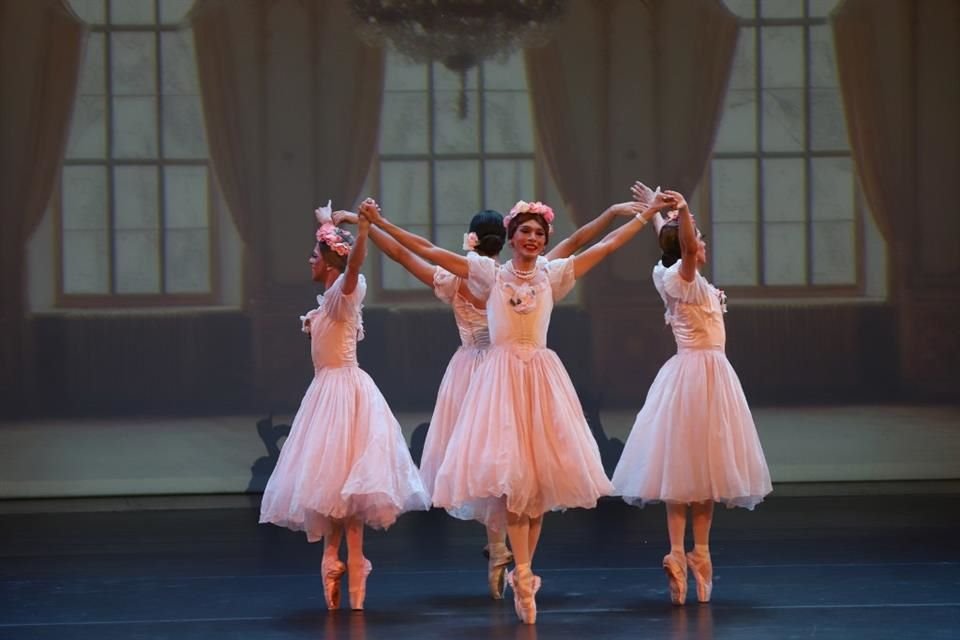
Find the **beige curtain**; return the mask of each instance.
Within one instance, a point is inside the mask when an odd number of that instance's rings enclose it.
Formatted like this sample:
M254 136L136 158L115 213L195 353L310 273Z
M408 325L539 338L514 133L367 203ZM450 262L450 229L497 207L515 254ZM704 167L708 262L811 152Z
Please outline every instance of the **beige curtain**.
M712 151L715 136L723 110L725 96L735 54L739 30L737 19L717 0L660 0L646 4L649 23L638 27L643 32L654 32L654 63L651 88L655 102L655 118L647 126L653 126L658 162L657 181L686 194L690 194L699 182Z
M319 47L316 63L318 90L315 127L318 156L315 197L317 202L331 198L337 207L348 207L357 202L369 169L377 146L384 82L384 54L382 50L364 45L356 35L348 6L343 0L315 1Z
M890 249L891 273L898 273L903 247L902 225L912 224L911 217L896 215L904 203L916 202L916 113L914 75L916 71L914 37L916 7L911 0L845 0L831 15L841 90L852 154L861 186L877 224Z
M606 105L606 57L602 44L606 26L604 13L596 11L593 3L573 2L558 26L555 36L547 46L525 50L526 73L537 140L542 155L575 222L580 225L590 220L605 203L604 182L604 157Z
M27 307L25 254L27 241L43 215L53 190L65 149L87 32L83 23L59 0L0 0L0 224L0 382L0 414L14 413L23 407L24 394L29 391L29 336L25 315Z

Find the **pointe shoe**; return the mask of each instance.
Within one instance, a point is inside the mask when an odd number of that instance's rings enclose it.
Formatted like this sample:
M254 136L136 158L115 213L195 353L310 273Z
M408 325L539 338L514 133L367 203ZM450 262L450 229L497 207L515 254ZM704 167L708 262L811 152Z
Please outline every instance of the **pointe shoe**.
M346 570L344 563L338 559L324 557L321 566L324 594L326 603L329 610L335 610L340 608L341 596L341 586L340 581Z
M500 543L485 546L485 553L488 558L488 584L491 596L496 600L503 599L505 584L505 576L507 567L513 560L513 556L505 544Z
M686 554L686 558L688 565L692 571L695 578L697 590L697 597L699 602L706 603L710 601L712 592L712 562L709 553L701 554L694 551Z
M663 569L668 579L671 601L675 605L683 605L686 599L688 582L687 581L687 565L685 555L669 553L663 559Z
M351 609L357 611L363 610L364 604L367 578L372 570L372 564L367 558L363 558L363 563L358 567L351 565L348 577L349 581L349 593Z
M537 610L535 596L541 585L540 578L532 573L529 563L518 565L514 571L509 572L507 579L514 593L514 600L515 610L520 620L527 625L536 623Z

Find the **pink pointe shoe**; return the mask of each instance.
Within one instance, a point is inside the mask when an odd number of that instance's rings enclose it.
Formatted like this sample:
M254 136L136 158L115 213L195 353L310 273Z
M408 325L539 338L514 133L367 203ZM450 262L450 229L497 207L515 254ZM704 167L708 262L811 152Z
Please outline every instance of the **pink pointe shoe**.
M338 559L324 557L321 567L325 600L329 610L335 610L340 608L341 594L341 589L340 582L345 572L346 568L343 562Z
M671 552L664 557L662 566L667 577L669 586L671 601L674 605L682 605L685 603L687 594L687 563L684 554L675 554Z
M710 601L712 592L712 562L709 553L701 554L695 551L686 554L687 563L692 571L695 578L697 590L697 597L699 602L706 603Z
M520 620L527 625L536 623L537 610L535 596L539 590L542 583L540 577L533 574L529 563L517 565L515 570L508 573L506 579L514 593L514 600L515 610Z
M351 565L348 577L349 579L349 593L351 609L357 611L363 610L365 597L367 577L372 570L372 564L367 558L363 558L363 562L359 566Z
M488 544L485 548L488 558L488 584L492 598L496 600L503 599L505 584L505 576L507 568L513 560L513 556L504 543L496 543L494 544Z

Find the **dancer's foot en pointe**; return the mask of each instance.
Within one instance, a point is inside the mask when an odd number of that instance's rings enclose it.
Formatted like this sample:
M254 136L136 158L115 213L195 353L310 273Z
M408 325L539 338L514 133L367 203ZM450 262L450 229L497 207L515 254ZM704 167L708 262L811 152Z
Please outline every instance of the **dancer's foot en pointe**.
M709 552L703 553L697 550L686 554L687 563L691 570L695 578L697 589L697 597L699 602L706 603L710 601L712 590L712 562Z
M508 572L507 581L514 593L514 600L515 610L520 620L526 624L535 624L537 612L535 597L541 586L541 578L533 574L529 563L517 565L514 571Z
M346 570L344 563L335 557L325 555L322 562L321 567L325 600L329 610L335 610L340 608L341 596L341 580Z
M505 576L507 568L513 560L513 555L504 543L493 543L486 545L485 550L488 560L488 583L491 595L494 599L498 600L503 599L505 584Z
M671 552L664 557L662 566L667 577L669 586L671 601L674 605L682 605L686 602L687 588L687 565L686 558L682 552Z
M364 557L361 563L351 563L349 567L349 593L351 609L356 611L363 610L365 597L367 576L372 572L372 565L370 561Z

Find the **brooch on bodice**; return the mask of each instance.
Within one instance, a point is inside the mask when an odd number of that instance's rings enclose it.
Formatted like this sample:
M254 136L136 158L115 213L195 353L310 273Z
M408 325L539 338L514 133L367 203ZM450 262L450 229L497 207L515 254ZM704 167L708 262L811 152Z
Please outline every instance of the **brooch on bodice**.
M504 286L508 294L508 302L514 311L521 314L529 313L536 308L536 289L532 286L527 284L516 285L505 281Z

